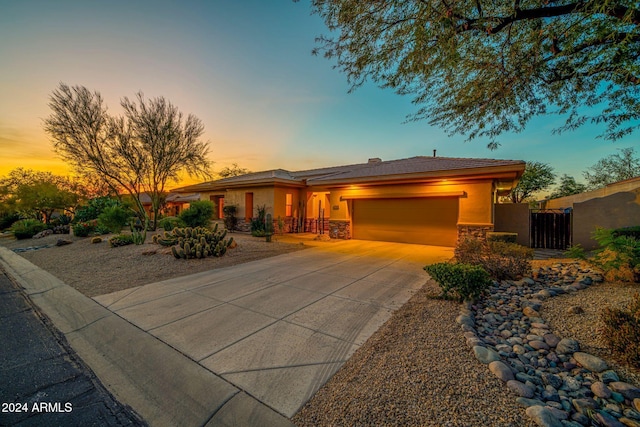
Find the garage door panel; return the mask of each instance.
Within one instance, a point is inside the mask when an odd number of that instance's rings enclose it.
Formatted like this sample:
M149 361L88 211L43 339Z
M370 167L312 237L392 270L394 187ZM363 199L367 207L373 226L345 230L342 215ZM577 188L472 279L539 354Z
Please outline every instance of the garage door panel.
M454 246L457 238L458 202L458 197L445 198L413 199L383 199L355 200L353 206L353 237L357 239L426 244L445 246Z

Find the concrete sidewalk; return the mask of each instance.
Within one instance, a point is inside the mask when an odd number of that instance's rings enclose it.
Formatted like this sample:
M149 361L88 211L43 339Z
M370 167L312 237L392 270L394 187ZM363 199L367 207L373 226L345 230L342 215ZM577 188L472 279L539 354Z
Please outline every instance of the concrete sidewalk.
M377 242L346 241L321 244L312 249L147 285L89 299L6 249L0 248L0 254L7 269L25 288L65 334L71 344L119 399L132 407L151 425L253 425L259 420L262 425L290 425L288 420L340 367L426 280L426 275L422 269L425 264L450 259L453 249Z

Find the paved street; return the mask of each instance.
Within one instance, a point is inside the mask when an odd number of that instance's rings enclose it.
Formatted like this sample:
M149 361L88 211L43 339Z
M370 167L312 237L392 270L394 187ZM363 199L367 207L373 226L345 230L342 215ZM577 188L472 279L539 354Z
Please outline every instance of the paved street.
M130 410L117 402L105 389L70 348L65 339L38 311L20 289L8 279L4 272L0 271L0 349L0 400L2 407L0 414L0 425L7 426L18 424L22 426L133 426L144 425Z

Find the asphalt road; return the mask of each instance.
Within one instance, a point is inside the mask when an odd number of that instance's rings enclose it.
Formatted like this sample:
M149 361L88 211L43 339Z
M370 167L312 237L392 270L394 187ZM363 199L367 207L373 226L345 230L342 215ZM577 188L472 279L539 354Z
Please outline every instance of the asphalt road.
M0 271L0 426L142 426L146 425L131 409L120 404L102 385L91 371L75 354L64 337L32 303L22 290Z

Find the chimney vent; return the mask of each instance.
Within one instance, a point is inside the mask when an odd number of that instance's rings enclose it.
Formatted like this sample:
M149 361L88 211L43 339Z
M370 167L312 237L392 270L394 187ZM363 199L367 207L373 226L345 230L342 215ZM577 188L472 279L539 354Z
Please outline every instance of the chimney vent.
M433 157L436 157L436 149L434 149L433 152Z
M377 158L378 157L374 158L370 158L368 159L368 163L378 163L382 162L381 158Z

